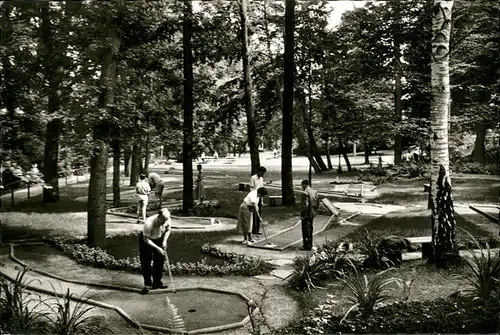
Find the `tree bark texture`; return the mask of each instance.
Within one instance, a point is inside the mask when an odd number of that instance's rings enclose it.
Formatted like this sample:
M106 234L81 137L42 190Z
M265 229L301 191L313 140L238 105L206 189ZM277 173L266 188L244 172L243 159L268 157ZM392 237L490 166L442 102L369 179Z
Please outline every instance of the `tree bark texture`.
M476 137L474 145L474 147L472 155L475 162L483 163L486 161L485 152L486 127L486 124L483 122L478 122L475 127Z
M124 149L124 176L127 177L130 175L130 160L131 156L130 147L127 145Z
M146 128L147 134L146 132L145 151L145 156L144 167L144 171L149 171L150 153L150 123L149 114L148 117L146 124Z
M189 210L193 207L193 172L192 168L193 152L193 146L192 142L193 138L193 115L194 111L193 90L193 64L192 41L193 28L192 17L192 5L191 1L185 1L183 15L183 62L184 84L184 97L183 106L184 110L183 131L183 212L187 214Z
M449 44L452 22L452 13L453 1L444 1L434 0L432 31L431 89L432 93L430 124L431 130L431 146L431 175L429 201L431 212L431 224L434 253L431 261L440 266L446 266L448 260L457 254L455 243L455 224L451 184L449 173L448 121L450 102L449 67Z
M294 129L294 133L295 135L300 148L308 148L306 138L301 127L295 124ZM314 158L308 150L306 155L309 160L310 164L314 170L315 173L317 174L321 172L321 170Z
M347 150L341 138L338 139L340 153L341 153L345 161L347 168L348 172L352 171L352 167L349 160Z
M394 3L393 31L394 49L394 64L395 86L394 97L395 101L394 104L395 108L394 112L396 124L400 124L402 120L402 104L401 99L402 95L401 82L402 75L401 56L401 46L402 42L401 37L401 23L400 4L400 0L396 0ZM403 137L399 130L395 136L394 153L394 165L401 165L402 146L403 144Z
M120 171L121 149L121 142L119 137L119 133L114 135L115 137L112 142L113 158L113 179L112 183L113 193L113 207L119 207L121 199L120 198Z
M248 33L248 21L246 0L239 0L239 9L241 32L241 48L243 72L245 109L247 120L247 129L248 143L250 151L251 165L251 175L256 173L260 165L260 160L258 147L259 145L256 122L254 112L252 93L252 84L250 60Z
M284 43L285 47L284 58L284 80L282 130L282 160L281 165L282 169L281 173L282 183L282 201L284 206L290 206L295 204L295 197L293 187L292 158L293 130L293 111L294 77L295 66L294 63L294 45L295 15L294 11L295 7L295 0L286 0L285 17L285 34Z
M134 188L137 184L138 179L139 175L141 155L140 149L140 145L134 142L132 150L131 165L130 182L130 186Z
M87 245L91 247L97 246L101 247L104 245L106 232L106 213L107 209L106 200L106 180L108 151L109 133L110 129L109 122L103 121L99 121L93 128L94 151L91 158L90 175L88 198L88 217L87 226L88 230ZM114 89L116 85L116 71L117 61L116 57L119 51L120 45L120 40L116 29L110 27L109 32L110 44L105 53L101 69L101 73L99 82L101 90L98 97L98 109L111 109L114 102Z
M312 117L313 113L312 108L312 79L310 74L308 84L309 84L308 91L308 113L309 111L307 126L307 132L309 140L310 145L311 155L314 156L315 160L320 168L320 172L329 170L324 162L320 152L317 145L314 135L312 121ZM309 72L310 73L310 69Z
M41 9L41 36L42 60L45 78L48 83L48 98L47 113L50 119L46 127L43 171L45 183L53 187L53 193L43 193L43 202L55 201L59 201L58 166L59 142L63 124L59 117L54 115L60 111L61 99L61 91L60 87L63 79L64 71L61 58L65 50L58 45L54 35L49 12L49 3L44 3ZM47 198L50 194L50 199Z
M325 149L326 153L327 165L329 170L333 169L333 166L330 153L330 149L329 138L327 138L329 137L325 138Z

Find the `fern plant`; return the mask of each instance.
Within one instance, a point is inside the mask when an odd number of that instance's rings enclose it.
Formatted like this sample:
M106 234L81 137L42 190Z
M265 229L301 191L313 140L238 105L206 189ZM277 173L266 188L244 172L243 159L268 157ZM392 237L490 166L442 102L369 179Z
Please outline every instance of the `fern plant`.
M394 289L389 287L392 283L399 283L402 281L398 278L384 278L385 274L394 268L391 268L377 273L369 280L366 274L360 275L354 264L351 268L351 276L347 279L340 279L345 284L344 288L346 291L346 298L353 304L341 320L342 323L353 310L358 310L362 315L366 316L371 314L376 306L376 305L393 298L391 297L393 296L386 294Z
M178 312L178 310L176 306L172 303L168 297L166 297L165 304L165 320L167 320L167 327L175 331L181 332L186 330L185 323L184 321Z
M479 255L471 249L468 250L472 257L462 257L466 268L465 274L455 275L465 280L468 283L459 292L472 297L485 303L489 303L498 301L500 273L500 253L494 254L490 249L488 244L486 242L486 250L481 249L479 242L468 232L464 230L469 236L476 248L480 250Z

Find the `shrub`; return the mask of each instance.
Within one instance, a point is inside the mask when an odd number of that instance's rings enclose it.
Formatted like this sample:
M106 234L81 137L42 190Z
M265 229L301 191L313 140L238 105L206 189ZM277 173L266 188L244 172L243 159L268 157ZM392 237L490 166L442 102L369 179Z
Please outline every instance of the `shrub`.
M46 330L48 322L48 313L43 312L43 308L46 304L46 300L42 299L40 295L29 292L25 289L33 280L26 282L24 276L29 269L25 268L21 271L19 271L13 283L8 282L2 279L0 282L0 319L2 323L2 327L11 332L18 333L27 333L42 332Z
M358 310L362 316L367 316L373 313L376 306L392 298L391 296L386 294L386 293L394 289L387 287L393 283L399 283L402 281L398 278L384 278L385 273L393 269L387 269L375 274L369 281L366 274L360 275L354 265L352 265L351 276L347 279L340 279L344 283L347 290L346 298L353 304L347 312L341 322L354 310Z
M453 166L453 171L456 172L466 173L473 174L483 174L494 175L499 173L499 169L498 164L484 163L472 162L462 162L458 163Z
M344 278L349 265L351 264L349 260L346 256L347 252L339 250L333 245L327 245L327 246L317 250L315 250L311 256L299 256L294 259L294 271L289 282L291 286L297 289L310 291L320 285L325 279L336 278Z
M63 335L78 334L84 333L89 331L93 334L98 334L111 333L111 332L106 323L97 316L89 316L88 313L95 308L86 305L84 302L80 301L72 302L73 293L68 289L65 295L61 298L56 298L54 304L50 306L55 316L52 322L51 329L51 333ZM89 299L84 297L85 293L77 297L85 301ZM72 308L72 303L75 306Z
M498 328L498 315L500 308L492 306L486 306L475 303L469 299L457 299L448 298L429 301L414 301L405 303L399 302L376 309L367 317L350 316L341 323L342 315L335 315L328 319L328 323L324 328L327 333L358 333L362 334L379 333L496 333Z
M473 258L466 257L462 258L466 267L466 272L458 277L465 279L468 284L465 288L460 291L486 304L493 302L498 303L498 296L500 289L498 283L500 279L500 253L493 254L486 243L486 250L483 250L479 244L471 234L470 239L475 243L477 249L481 249L479 256L471 249L468 250L472 257Z

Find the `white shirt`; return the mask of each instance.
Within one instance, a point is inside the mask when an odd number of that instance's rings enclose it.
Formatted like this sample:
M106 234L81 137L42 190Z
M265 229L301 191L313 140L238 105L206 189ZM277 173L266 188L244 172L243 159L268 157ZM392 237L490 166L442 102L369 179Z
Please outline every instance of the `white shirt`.
M258 177L257 173L256 175L252 175L250 179L250 190L252 191L256 190L261 187L264 187L264 181L263 177Z
M158 214L156 214L152 216L148 218L147 218L143 225L143 235L151 239L158 239L162 237L165 232L171 229L171 219L170 217L166 220L164 224L159 226L160 227L155 227L153 223L158 219Z
M253 206L259 202L259 198L257 192L257 190L252 190L254 191L249 192L245 198L244 197L244 202L249 206Z

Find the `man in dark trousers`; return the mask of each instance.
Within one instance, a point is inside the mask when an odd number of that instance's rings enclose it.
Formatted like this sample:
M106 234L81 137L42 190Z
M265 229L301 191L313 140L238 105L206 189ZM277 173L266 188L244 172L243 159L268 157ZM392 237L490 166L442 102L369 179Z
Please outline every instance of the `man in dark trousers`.
M143 226L143 230L139 239L139 248L141 268L144 279L144 286L141 293L146 294L152 289L159 289L169 287L162 283L163 265L164 265L167 245L167 241L170 235L171 229L171 218L169 210L164 208L154 215L147 218Z
M148 181L150 185L151 190L154 190L155 192L156 201L156 205L158 209L162 208L162 194L163 196L164 185L161 177L156 173L149 173L148 177Z
M301 184L303 191L301 201L301 214L300 212L302 230L303 244L302 250L312 250L313 230L313 220L317 213L318 207L318 193L309 186L309 180L302 180Z

